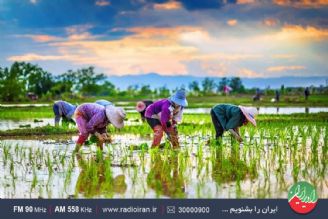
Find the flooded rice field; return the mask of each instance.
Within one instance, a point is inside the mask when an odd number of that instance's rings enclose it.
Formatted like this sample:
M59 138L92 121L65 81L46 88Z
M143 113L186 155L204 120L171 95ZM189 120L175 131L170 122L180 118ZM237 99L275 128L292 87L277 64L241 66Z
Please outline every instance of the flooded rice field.
M139 135L131 134L113 134L114 143L106 145L103 153L93 145L85 146L80 154L72 154L77 136L69 136L57 138L48 137L42 140L23 139L13 138L0 140L0 167L2 174L0 178L0 198L83 198L87 197L106 198L277 198L286 198L288 189L294 182L301 180L309 181L316 186L320 198L328 198L327 157L327 128L323 126L297 126L279 127L268 129L258 129L248 128L241 133L245 138L244 144L240 145L233 141L229 135L225 135L222 142L213 141L212 133L207 131L191 134L180 134L181 150L171 150L166 143L162 149L150 149L151 136L144 134Z
M49 124L53 126L54 124L54 119L52 118L42 118L40 119L22 119L18 120L8 119L0 119L0 130L9 130L21 128L30 128L41 127Z

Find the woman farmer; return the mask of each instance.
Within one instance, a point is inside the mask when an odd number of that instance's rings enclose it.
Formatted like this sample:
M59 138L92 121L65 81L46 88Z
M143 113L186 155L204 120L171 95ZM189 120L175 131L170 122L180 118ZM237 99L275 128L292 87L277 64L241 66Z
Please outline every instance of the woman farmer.
M246 125L249 121L252 125L256 126L256 122L255 117L258 113L257 109L253 107L248 107L238 106L227 104L220 104L213 107L210 112L215 129L216 133L216 139L222 137L224 131L229 131L239 142L243 141L239 133L239 127Z
M123 108L116 107L112 105L109 105L105 107L95 103L85 103L76 108L75 117L79 132L80 132L75 149L76 153L87 139L90 134L94 134L98 139L98 146L102 151L103 147L103 143L109 139L106 128L109 123L113 124L117 128L122 128L124 125L125 112L124 112Z
M150 100L143 100L145 101L141 101L137 102L136 109L136 111L140 113L142 121L145 121L146 120L145 116L146 108L154 102Z
M183 108L187 106L188 104L186 99L186 95L185 90L178 90L174 95L167 99L159 100L148 106L146 110L145 115L147 122L153 130L154 134L152 145L153 148L159 146L164 132L168 135L170 141L171 141L173 148L178 148L179 146L177 129L176 128L177 123L182 120Z
M55 117L55 126L58 126L61 118L63 119L63 122L71 122L75 124L74 120L72 118L77 107L78 106L69 103L65 101L59 100L61 101L56 101L53 105L53 110Z

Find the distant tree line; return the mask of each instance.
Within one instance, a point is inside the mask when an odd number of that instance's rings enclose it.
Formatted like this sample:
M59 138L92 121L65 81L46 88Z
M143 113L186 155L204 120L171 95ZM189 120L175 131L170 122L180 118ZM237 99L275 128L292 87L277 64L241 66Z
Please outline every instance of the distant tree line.
M241 93L245 92L245 88L242 82L241 78L237 77L228 78L224 77L219 81L207 77L200 83L197 81L190 82L188 87L190 92L194 95L196 96L211 95L216 95L223 92L225 86L228 86L231 90L232 93Z
M169 90L165 85L159 88L151 89L150 85L130 85L126 90L121 90L111 83L103 73L96 73L94 67L89 67L76 70L68 70L68 71L56 76L44 70L37 65L23 62L14 62L10 67L0 68L0 100L8 102L26 100L31 96L45 100L49 100L63 98L63 99L82 98L88 96L106 96L127 98L160 98L169 96L178 89L185 88L184 85L173 90ZM241 79L238 77L227 78L225 77L218 80L211 78L204 78L201 82L195 81L189 83L187 88L190 96L206 96L222 94L225 87L228 86L231 93L242 93L255 94L255 88L249 89L245 89ZM286 88L282 85L281 90L281 94L293 92L296 89ZM264 94L274 94L274 89L266 88ZM301 91L302 87L295 91L297 92Z
M115 85L108 81L106 76L102 73L96 73L94 67L83 68L75 71L71 70L57 76L55 76L36 65L30 63L20 62L15 62L8 68L0 68L0 99L7 102L25 100L31 95L48 100L62 98L75 98L89 96L111 96L134 97L153 97L158 96L165 97L170 95L170 90L165 87L165 86L152 90L149 85L137 85L129 86L126 90L120 91Z

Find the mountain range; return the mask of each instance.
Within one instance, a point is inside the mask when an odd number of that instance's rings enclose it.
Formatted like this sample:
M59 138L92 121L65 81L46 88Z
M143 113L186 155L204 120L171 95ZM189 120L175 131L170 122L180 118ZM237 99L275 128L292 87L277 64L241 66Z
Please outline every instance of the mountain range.
M126 88L131 85L150 85L152 89L160 87L165 86L170 89L174 89L178 87L185 86L187 89L190 82L194 81L198 81L200 85L202 80L206 77L201 77L181 75L171 76L166 76L155 73L149 73L147 74L134 75L114 76L109 76L108 80L121 90L127 89ZM328 86L328 77L321 76L305 77L285 76L287 77L253 78L241 78L243 85L247 88L259 88L261 89L269 87L272 88L280 88L282 84L286 87L296 87L319 86ZM209 77L217 82L221 81L221 77Z

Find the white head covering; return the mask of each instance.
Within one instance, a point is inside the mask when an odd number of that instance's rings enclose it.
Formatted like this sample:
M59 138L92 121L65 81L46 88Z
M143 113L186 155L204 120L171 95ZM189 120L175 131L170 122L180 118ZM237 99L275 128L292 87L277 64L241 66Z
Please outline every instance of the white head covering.
M106 115L108 119L116 128L120 128L124 127L124 120L126 116L126 114L123 108L119 107L116 107L112 105L109 105L105 107L105 109Z
M251 122L255 127L256 125L256 123L255 116L258 115L258 110L254 107L249 107L239 106L239 107L246 118L249 122Z

